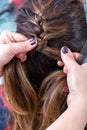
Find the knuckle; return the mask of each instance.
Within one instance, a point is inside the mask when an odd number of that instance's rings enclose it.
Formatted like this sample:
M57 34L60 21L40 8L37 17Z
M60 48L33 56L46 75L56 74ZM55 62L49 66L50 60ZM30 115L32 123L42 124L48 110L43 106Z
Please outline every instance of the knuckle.
M9 43L8 46L9 53L12 55L16 54L14 47L12 43Z
M23 50L28 50L29 47L27 43L25 42L24 42L20 45L25 49Z

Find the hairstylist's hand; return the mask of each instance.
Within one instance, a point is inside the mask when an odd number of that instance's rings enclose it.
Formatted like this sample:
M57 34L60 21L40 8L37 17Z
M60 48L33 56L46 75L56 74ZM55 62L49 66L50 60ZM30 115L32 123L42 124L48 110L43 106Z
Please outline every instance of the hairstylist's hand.
M78 55L79 54L73 53L66 47L62 47L61 52L61 57L63 62L58 61L58 65L63 66L64 64L64 72L67 76L67 82L69 90L68 103L68 107L60 116L51 126L46 129L47 130L84 130L87 123L87 114L86 116L87 110L87 63L82 65L79 65L76 61L76 59Z
M69 106L70 102L74 100L74 101L79 99L80 101L80 99L85 101L86 103L87 101L87 63L80 65L76 62L75 57L78 57L74 55L76 54L74 54L66 47L63 47L61 50L61 57L63 61L64 67L63 71L67 74L67 82L69 90L68 103ZM87 104L86 105L87 107Z
M0 36L0 77L2 74L3 66L5 65L12 60L12 58L16 56L17 57L23 62L27 59L26 53L31 50L35 47L36 47L36 43L35 39L31 39L29 40L24 36L18 33L8 32L10 31L7 31L3 32Z

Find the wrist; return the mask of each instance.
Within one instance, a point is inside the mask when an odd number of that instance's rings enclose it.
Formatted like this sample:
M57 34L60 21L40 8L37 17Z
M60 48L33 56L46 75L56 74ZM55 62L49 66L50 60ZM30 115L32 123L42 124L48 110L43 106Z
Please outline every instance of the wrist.
M70 97L70 93L67 98L67 102L68 108L71 104L75 103L73 104L80 104L78 105L86 108L87 108L87 93L85 92L81 92L83 93L79 92L79 94L74 94L73 96L71 95Z
M80 100L75 99L77 100L73 101L72 101L66 111L62 114L61 115L51 126L46 129L47 130L54 130L52 129L59 130L66 130L64 129L69 130L73 130L71 129L78 130L83 130L84 129L87 122L86 117L86 112L87 110L82 103L85 103L82 99Z
M73 104L80 106L78 107L83 107L83 109L86 108L87 110L87 94L79 94L79 95L74 97L71 102L71 106Z
M83 122L84 126L85 125L87 124L87 114L86 116L87 112L87 97L86 99L84 95L84 98L82 95L80 96L71 102L67 110L72 112L73 110L73 114L75 111L75 115L77 120L75 121L79 122Z

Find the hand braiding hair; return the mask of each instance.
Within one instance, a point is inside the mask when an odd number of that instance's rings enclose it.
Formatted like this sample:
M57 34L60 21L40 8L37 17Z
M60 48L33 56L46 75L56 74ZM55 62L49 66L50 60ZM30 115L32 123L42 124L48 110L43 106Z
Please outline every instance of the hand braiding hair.
M21 63L17 58L14 58L9 64L5 66L4 71L5 84L7 99L9 103L13 113L14 117L14 124L15 130L45 130L52 122L56 120L59 116L67 107L66 101L67 95L64 91L64 86L66 86L66 76L63 72L62 68L56 65L59 58L60 60L60 53L59 51L61 47L65 45L69 47L73 51L79 52L83 45L85 40L87 40L87 27L86 22L85 15L82 3L78 0L25 0L25 2L18 12L16 21L17 23L17 32L24 34L28 39L33 37L37 39L38 46L33 50L27 54L27 60L25 63Z

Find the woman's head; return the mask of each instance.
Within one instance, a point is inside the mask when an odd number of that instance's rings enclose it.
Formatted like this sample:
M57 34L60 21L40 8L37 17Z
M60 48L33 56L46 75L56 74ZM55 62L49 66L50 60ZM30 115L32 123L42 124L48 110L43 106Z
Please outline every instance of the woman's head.
M53 122L66 108L66 97L67 95L64 91L64 86L66 86L66 77L61 68L57 66L57 62L60 58L60 48L65 45L69 47L72 51L76 51L79 52L87 39L87 28L84 10L83 5L82 3L76 0L26 0L25 2L19 10L17 14L17 20L16 18L17 26L17 32L24 34L27 38L31 38L33 37L37 39L38 45L36 48L27 54L28 57L26 62L25 63L21 63L17 58L14 58L5 68L4 74L6 87L7 97L8 100L13 111L16 123L16 128L19 129L19 128L28 130L27 122L31 126L30 130L33 129L43 130Z
M27 0L23 6L19 9L17 17L17 32L21 33L28 37L29 38L35 37L37 39L38 43L38 47L28 54L29 58L28 58L31 62L28 64L31 66L28 66L30 70L29 69L30 76L34 81L34 83L43 78L50 73L48 72L58 69L56 62L59 58L60 60L60 55L59 51L61 47L65 45L69 47L72 51L80 51L84 43L87 38L87 34L86 32L87 28L84 11L83 6L80 2L73 0L48 0ZM52 51L51 49L52 46ZM53 51L54 48L54 52ZM33 74L33 78L32 76Z
M38 40L38 42L46 42L48 45L49 46L57 46L55 43L56 40L59 48L64 45L68 45L69 47L75 51L76 50L80 50L81 48L80 49L81 44L80 45L79 42L83 42L86 38L86 32L85 34L86 27L86 23L84 11L82 3L76 0L54 0L29 0L29 1L27 0L23 6L19 10L17 18L17 31L22 33L29 38L33 37L31 36L36 36ZM54 44L52 42L54 39ZM76 43L78 42L78 44ZM50 45L48 44L52 44ZM51 43L50 42L51 40ZM64 43L61 43L62 42Z

